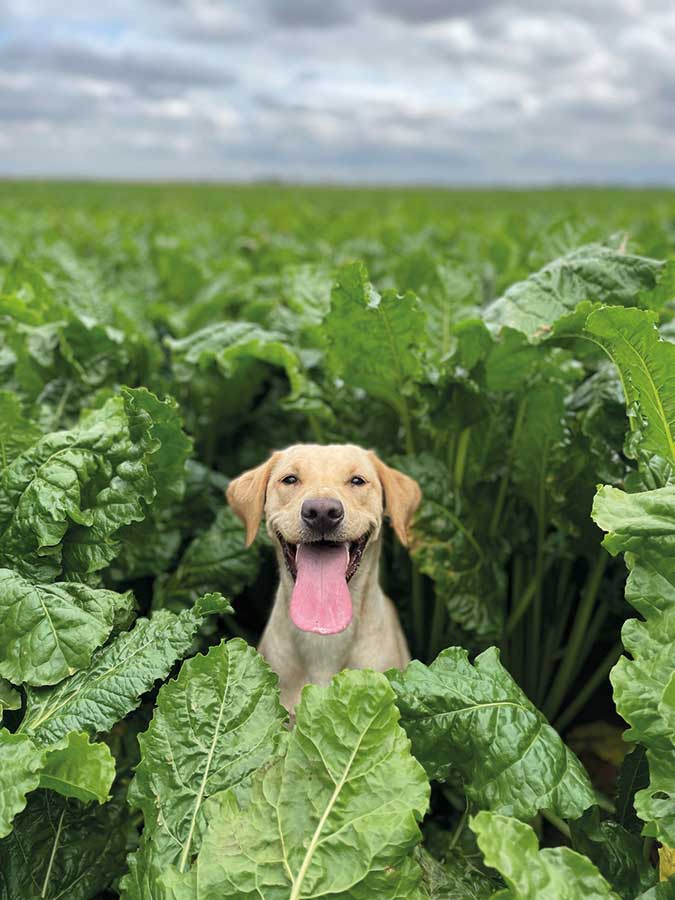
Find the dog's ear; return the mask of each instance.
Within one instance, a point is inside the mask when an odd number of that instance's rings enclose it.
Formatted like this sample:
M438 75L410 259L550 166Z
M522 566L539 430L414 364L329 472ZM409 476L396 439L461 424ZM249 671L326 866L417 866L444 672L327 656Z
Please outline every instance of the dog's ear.
M228 502L233 511L244 523L246 530L246 547L250 546L255 538L263 516L267 486L271 469L276 460L276 452L266 462L253 469L247 471L231 481L226 492Z
M418 483L410 477L388 466L379 459L374 452L369 451L383 489L385 502L385 511L389 518L396 534L403 545L407 547L408 539L407 530L420 503L422 495Z

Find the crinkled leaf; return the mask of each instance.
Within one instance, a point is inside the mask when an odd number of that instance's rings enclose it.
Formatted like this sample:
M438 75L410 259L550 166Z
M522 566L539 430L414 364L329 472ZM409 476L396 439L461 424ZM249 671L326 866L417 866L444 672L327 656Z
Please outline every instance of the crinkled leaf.
M560 900L619 900L619 895L613 892L610 886L590 860L566 847L556 847L539 850L536 835L530 826L511 818L486 811L482 811L470 820L470 827L477 836L486 864L498 870L503 876L509 887L494 896L504 900L539 900L550 897Z
M144 518L146 506L155 496L155 486L147 467L147 457L160 447L151 435L152 421L145 411L135 406L133 391L108 401L102 408L87 415L71 430L48 434L18 457L0 474L0 563L38 581L48 581L62 575L85 574L98 571L110 562L117 550L116 534L122 526Z
M643 849L643 839L628 831L615 821L607 819L602 820L597 807L587 811L581 819L570 823L573 848L590 859L615 891L625 900L633 900L641 892L652 886L657 877L656 871L644 856Z
M0 721L1 723L4 710L16 710L21 708L21 695L9 682L0 677Z
M294 400L307 393L309 383L299 356L281 333L269 331L254 323L238 321L210 325L182 339L165 339L170 350L176 378L180 381L190 381L196 372L215 365L226 380L235 377L242 363L257 360L282 370L288 379L291 389L289 400Z
M465 649L454 647L443 651L429 667L415 660L402 672L392 670L387 674L395 691L403 725L411 739L414 753L424 766L430 778L445 779L453 769L461 774L467 796L481 807L529 820L541 809L548 809L565 818L576 818L594 802L594 795L586 773L577 759L500 663L498 650L491 648L479 655L472 666Z
M380 296L369 283L366 268L362 263L355 263L340 269L331 298L331 310L325 321L324 326L329 346L328 357L333 371L348 384L364 389L372 397L382 400L400 412L403 395L409 394L415 381L422 375L421 346L425 330L425 316L422 306L413 293L399 296L391 290Z
M75 798L85 803L95 800L100 804L105 803L109 798L109 794L115 775L115 762L107 745L103 743L90 743L88 735L81 733L71 732L58 742L49 746L46 751L44 765L40 773L40 787L50 789L67 797Z
M514 483L519 494L526 498L543 528L549 521L552 496L556 489L556 476L563 460L568 436L565 421L565 390L560 383L539 384L529 391L523 401L524 405L521 425L514 446Z
M129 803L142 809L145 821L144 840L152 843L153 864L162 868L168 863L175 863L181 871L185 870L198 850L203 827L203 806L208 797L227 788L236 787L238 792L256 770L277 753L286 714L280 704L276 677L256 651L240 639L213 646L205 656L199 655L184 663L177 679L166 684L159 693L153 719L146 733L139 736L141 760L129 790Z
M626 740L639 742L646 747L649 766L650 784L635 795L635 808L641 819L647 823L644 833L657 837L669 846L675 846L675 717L673 713L673 689L675 675L675 488L667 487L636 494L627 494L617 489L605 486L598 490L593 509L593 518L602 529L609 532L603 543L614 554L627 550L626 562L630 572L626 587L626 600L646 618L626 620L622 630L623 645L633 659L623 656L610 673L617 711L632 726L624 735Z
M2 426L0 433L0 471L9 464L27 448L39 440L42 434L41 430L28 418L24 415L19 398L14 394L7 391L0 391L0 422Z
M131 631L121 633L110 643L95 652L90 666L51 688L30 688L27 692L27 709L21 728L42 745L56 742L71 731L83 731L89 734L105 731L137 706L143 693L151 689L157 679L166 677L173 663L189 651L195 634L201 622L201 607L197 606L178 615L165 611L156 612L151 619L138 619ZM217 611L228 608L224 603ZM207 607L205 613L213 611Z
M473 867L460 852L452 853L441 863L423 849L417 852L417 858L422 868L424 881L430 900L489 900L497 889L504 883L495 876L488 875Z
M590 243L555 260L525 280L512 285L503 295L488 306L485 312L485 320L496 329L507 325L526 334L533 342L549 334L557 320L573 312L580 302L589 301L622 306L649 305L649 293L656 290L661 279L671 277L669 264L661 261L623 253L609 247ZM653 297L658 306L664 299L657 292Z
M168 575L160 576L155 585L154 604L159 607L180 608L193 601L195 597L206 591L223 587L234 596L254 581L260 566L260 541L250 548L245 547L245 535L240 522L228 507L224 507L218 513L213 523L204 531L197 535L185 550L175 571Z
M199 855L190 872L180 876L174 871L165 877L172 898L259 898L279 900L333 896L362 900L423 897L420 868L410 854L420 837L418 823L427 808L429 789L422 768L410 754L408 741L399 725L393 693L384 676L368 671L343 671L327 687L305 686L285 758L260 771L254 780L251 797L240 806L233 790L212 797L209 824Z
M133 827L121 791L110 803L84 805L46 790L32 794L27 807L17 819L12 834L0 843L0 900L89 900L100 895L124 869L124 853Z
M38 787L40 777L39 773L44 763L44 751L36 746L26 735L9 733L6 729L0 729L0 839L11 831L14 816L26 806L26 794Z
M675 466L675 345L661 338L656 327L656 316L637 309L604 308L591 313L586 323L586 333L604 348L620 372L626 403L637 405L639 416L639 445L641 450L652 455L656 454Z
M615 804L615 818L618 824L633 834L641 834L642 824L635 813L634 802L636 793L640 790L646 788L649 782L649 768L645 748L638 744L634 749L626 754L618 774Z
M675 900L675 875L666 881L657 884L645 892L640 894L635 900Z
M483 542L472 531L474 509L458 515L454 507L456 493L453 489L447 467L439 460L427 454L419 454L415 457L398 458L396 465L419 482L422 492L422 503L416 515L411 533L410 552L420 571L434 581L435 602L445 604L451 620L485 644L500 637L503 626L504 595L506 586L504 571L503 544L496 540L487 554Z
M33 584L12 570L0 568L0 674L13 682L40 686L54 684L89 664L93 651L105 641L112 630L117 605L127 608L132 601L132 597L101 589L93 589L79 583Z

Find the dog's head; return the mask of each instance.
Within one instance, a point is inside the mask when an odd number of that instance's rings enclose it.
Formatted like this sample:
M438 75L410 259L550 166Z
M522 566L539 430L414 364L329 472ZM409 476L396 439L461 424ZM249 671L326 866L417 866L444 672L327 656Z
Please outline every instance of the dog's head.
M412 478L387 466L372 452L354 445L327 445L301 444L274 453L265 463L233 480L228 487L227 498L233 510L245 523L247 546L253 541L264 514L269 533L276 545L294 585L291 604L291 616L300 628L325 634L343 630L351 620L351 603L346 583L357 577L361 563L377 543L385 513L403 544L407 544L407 529L421 498L419 486Z

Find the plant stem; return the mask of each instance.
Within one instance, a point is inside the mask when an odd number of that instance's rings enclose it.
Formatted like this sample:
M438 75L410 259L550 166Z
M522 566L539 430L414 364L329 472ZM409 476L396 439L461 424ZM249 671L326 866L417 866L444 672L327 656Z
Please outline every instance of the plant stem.
M453 832L448 845L448 850L453 850L463 831L467 820L469 807L467 803Z
M536 588L536 582L533 578L529 583L526 589L521 595L516 605L512 610L508 618L505 629L505 634L510 635L518 624L520 620L531 604Z
M622 645L619 640L612 647L590 678L586 681L573 700L554 722L554 726L560 733L566 729L596 690L605 679L611 669L620 657L622 650Z
M534 581L535 587L530 634L531 662L530 697L538 703L537 690L540 679L541 637L541 627L543 595L544 563L544 544L546 532L546 501L545 482L542 476L539 487L539 495L536 514L537 518L537 538Z
M411 573L411 593L413 620L414 641L417 652L421 654L424 643L424 610L423 583L422 576L416 565L413 562Z
M545 819L552 825L562 834L569 839L571 839L571 833L569 827L565 821L556 815L547 810L541 810L541 816Z
M443 647L442 646L447 616L447 610L445 602L436 593L434 599L434 604L428 644L428 657L430 661L433 660Z
M522 629L518 629L510 636L508 657L509 661L509 670L516 681L522 686ZM516 555L513 561L511 577L511 604L513 609L514 600L520 596L522 585L523 561L522 556ZM505 630L505 638L509 636L508 626Z
M524 399L519 403L516 415L508 453L506 469L501 478L489 530L489 537L494 538L497 532L501 518L507 490L510 479L515 448L523 423L526 406L526 400Z
M575 664L582 646L609 555L601 548L586 581L583 594L577 611L571 633L565 650L565 654L543 708L543 710L549 721L555 718L569 688Z
M575 592L569 589L562 603L556 602L556 616L554 622L551 626L545 642L538 691L538 698L544 697L549 685L550 678L560 649L560 640L564 633ZM566 587L570 579L565 579Z
M602 603L595 611L584 637L584 641L580 651L571 675L571 682L575 679L589 654L592 649L607 616L609 612L609 607L606 603Z
M464 475L466 460L468 449L470 443L471 431L471 427L465 427L460 434L455 455L453 478L454 486L456 491L460 491L462 484Z
M315 442L321 444L323 441L323 436L321 427L316 415L312 414L308 414L308 423L310 427L311 432Z
M405 395L401 396L399 409L403 426L406 453L411 456L415 456L415 445L411 419Z

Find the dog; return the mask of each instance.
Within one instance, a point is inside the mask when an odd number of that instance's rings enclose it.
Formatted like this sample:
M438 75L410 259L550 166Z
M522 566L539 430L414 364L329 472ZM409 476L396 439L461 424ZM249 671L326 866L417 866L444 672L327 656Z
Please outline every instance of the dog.
M228 504L246 527L246 547L253 543L264 514L267 530L275 547L279 570L279 584L273 607L258 648L279 678L282 704L292 713L305 683L327 684L333 675L345 668L370 668L381 671L391 668L404 668L410 660L408 646L392 601L383 592L379 583L379 562L381 549L383 517L387 515L399 540L407 546L409 525L422 497L417 481L383 463L373 452L354 445L298 444L272 454L266 462L232 480L227 489Z

